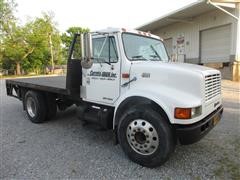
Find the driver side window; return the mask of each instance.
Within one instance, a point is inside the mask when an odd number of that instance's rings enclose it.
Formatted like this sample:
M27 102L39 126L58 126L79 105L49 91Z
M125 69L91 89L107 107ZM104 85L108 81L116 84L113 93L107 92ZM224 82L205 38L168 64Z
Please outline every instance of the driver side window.
M117 49L115 39L113 36L111 36L109 37L94 38L93 41L93 55L94 59L93 62L96 63L103 62L116 63L118 60Z

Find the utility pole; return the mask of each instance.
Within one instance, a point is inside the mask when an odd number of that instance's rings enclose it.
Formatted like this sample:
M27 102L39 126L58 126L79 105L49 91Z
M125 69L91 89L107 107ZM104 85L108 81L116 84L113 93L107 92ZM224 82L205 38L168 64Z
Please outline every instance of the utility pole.
M54 73L54 64L53 51L52 40L51 35L51 31L49 34L49 41L50 47L51 61L51 73Z

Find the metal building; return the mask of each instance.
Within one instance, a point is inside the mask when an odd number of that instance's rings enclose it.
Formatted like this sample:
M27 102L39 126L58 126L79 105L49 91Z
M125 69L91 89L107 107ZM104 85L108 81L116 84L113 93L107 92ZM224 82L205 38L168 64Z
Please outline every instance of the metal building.
M174 61L184 62L204 65L220 69L222 72L224 78L236 80L240 80L240 27L239 23L240 9L240 0L200 0L196 2L176 11L159 18L153 21L136 28L143 31L151 31L151 33L159 35L163 38L170 57Z

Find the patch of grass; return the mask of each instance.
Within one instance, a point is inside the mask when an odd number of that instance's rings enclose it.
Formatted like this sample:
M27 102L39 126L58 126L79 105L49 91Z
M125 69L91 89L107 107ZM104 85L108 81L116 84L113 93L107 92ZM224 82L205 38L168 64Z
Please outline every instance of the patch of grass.
M201 180L201 177L199 176L197 176L192 179L196 180Z
M230 141L228 142L232 145L233 149L233 154L231 154L231 155L236 158L234 160L230 160L229 158L229 154L225 153L223 153L223 157L217 162L219 162L219 166L214 172L216 177L218 177L221 179L228 179L230 178L234 180L239 180L240 178L240 143L240 139L239 137L235 137L237 138L233 139Z
M234 180L239 180L240 178L240 164L233 161L229 159L226 155L225 153L223 158L219 160L219 166L214 172L215 176L220 178L221 179L226 179L230 178Z
M240 156L240 138L235 138L237 139L233 140L232 144L233 144L235 152L236 152L236 154Z

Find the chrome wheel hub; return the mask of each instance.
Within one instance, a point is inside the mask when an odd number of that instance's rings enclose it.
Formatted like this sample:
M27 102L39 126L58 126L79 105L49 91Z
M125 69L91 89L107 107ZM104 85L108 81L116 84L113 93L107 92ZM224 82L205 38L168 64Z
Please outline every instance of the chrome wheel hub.
M28 97L26 103L26 108L28 113L32 118L36 116L36 105L34 99L32 97Z
M159 145L159 140L157 132L153 125L148 122L148 121L141 119L136 119L129 124L127 128L126 134L129 145L131 146L133 150L140 154L145 155L149 155L154 153L157 149Z

